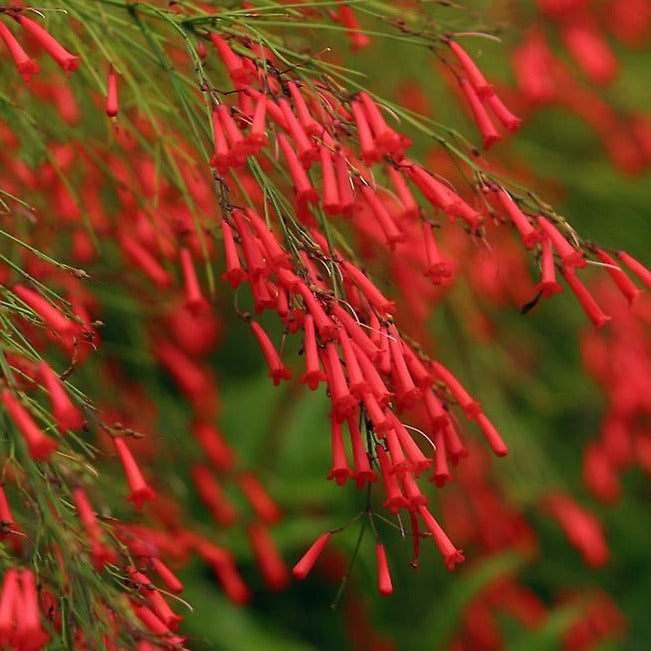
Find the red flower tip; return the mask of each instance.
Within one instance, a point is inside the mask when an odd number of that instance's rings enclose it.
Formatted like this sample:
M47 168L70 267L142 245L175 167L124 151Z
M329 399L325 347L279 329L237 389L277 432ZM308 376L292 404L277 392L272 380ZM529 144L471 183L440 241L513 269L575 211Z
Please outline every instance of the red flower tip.
M377 565L378 567L378 588L380 593L384 596L390 596L393 592L393 588L385 549L382 544L378 543L375 548Z
M293 568L292 572L295 578L299 580L304 580L310 572L332 536L332 532L325 532L317 539Z

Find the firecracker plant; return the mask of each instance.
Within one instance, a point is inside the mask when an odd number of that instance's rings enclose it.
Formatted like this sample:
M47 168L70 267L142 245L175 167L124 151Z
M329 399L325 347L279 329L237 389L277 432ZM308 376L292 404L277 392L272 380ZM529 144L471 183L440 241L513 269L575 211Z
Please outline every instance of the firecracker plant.
M635 424L649 418L649 340L651 271L630 254L587 239L510 168L492 163L491 152L519 130L523 117L553 101L565 102L599 131L618 165L635 170L650 158L649 127L641 118L629 124L644 144L640 150L614 136L615 110L592 101L550 51L544 31L560 30L563 43L590 82L607 83L616 72L616 61L598 35L589 1L531 3L531 26L512 54L517 86L502 93L474 53L496 35L463 2L219 1L44 0L1 3L0 214L0 411L3 425L0 488L0 647L11 649L203 649L184 633L183 567L194 558L210 569L228 600L246 605L252 593L222 532L239 528L247 538L261 581L278 591L336 557L337 538L353 530L356 543L343 568L330 572L338 583L337 604L361 554L375 558L379 594L393 593L389 539L404 539L415 568L422 556L438 555L448 571L472 557L515 548L526 557L536 546L533 527L492 478L489 454L504 457L513 441L501 435L489 402L480 403L458 378L464 362L436 349L429 319L461 284L467 293L461 311L480 333L484 303L528 314L563 291L572 294L592 327L581 335L586 369L606 391L608 411L603 432L586 449L583 473L590 492L608 502L619 497L619 472L635 459L648 471L651 442ZM287 513L272 497L264 476L239 448L248 414L229 432L220 427L219 347L233 355L255 342L273 385L290 384L293 397L315 390L329 403L329 418L311 423L305 437L329 439L331 454L322 471L334 484L355 486L357 513L325 530L296 558L275 546L274 527ZM385 98L380 80L357 73L354 54L379 42L401 53L425 52L459 110L469 115L477 131L450 128L418 109L418 87ZM547 606L511 574L487 585L469 605L456 649L497 648L492 612L503 608L534 629L546 616ZM609 553L598 519L563 489L545 493L538 505L593 567L606 563ZM599 594L565 637L577 649L624 624L616 607ZM620 38L638 38L622 2L616 2ZM535 5L550 24L536 20ZM422 157L423 142L436 153Z

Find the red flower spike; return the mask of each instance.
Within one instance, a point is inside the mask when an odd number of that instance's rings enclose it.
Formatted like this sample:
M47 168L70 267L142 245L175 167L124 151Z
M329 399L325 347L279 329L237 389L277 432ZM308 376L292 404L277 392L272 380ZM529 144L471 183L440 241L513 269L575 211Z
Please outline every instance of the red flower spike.
M563 288L556 280L555 265L552 240L546 236L542 239L542 275L541 282L536 286L536 290L542 293L544 298L550 298L553 294L562 292Z
M184 302L184 306L195 316L209 308L209 304L203 295L198 279L192 258L190 249L183 247L180 252L180 259L184 282L184 290L185 295Z
M340 213L349 218L355 210L355 197L349 171L345 159L341 153L335 154L335 166L337 178L337 182L340 204Z
M273 524L280 520L281 513L278 507L268 494L258 479L250 473L243 473L238 479L239 485L258 517L269 524Z
M454 569L455 565L465 561L463 551L455 548L453 544L435 519L425 506L421 506L418 510L423 520L426 527L430 532L435 543L439 549L443 557L448 570Z
M583 252L572 247L566 239L550 221L539 215L538 222L545 235L551 239L555 249L559 255L563 266L568 268L575 267L584 267L587 263L585 260Z
M356 482L357 488L361 488L367 483L373 483L377 482L377 477L370 465L369 456L367 452L355 417L348 417L347 421L353 456L353 460L355 469L352 475Z
M357 51L370 45L371 41L370 37L361 31L360 25L355 14L349 6L345 4L339 8L339 13L340 19L343 25L347 30L347 36L351 42L351 46L354 51Z
M48 392L51 404L52 414L56 421L60 432L63 433L69 430L73 430L81 428L84 422L81 412L74 406L67 394L59 378L44 360L38 364L38 372Z
M488 149L495 143L502 139L491 120L474 89L467 79L461 78L459 82L473 116L476 124L482 136L484 149Z
M336 346L333 342L328 342L323 349L322 359L326 372L327 380L333 406L334 416L340 421L353 414L357 406L358 401L351 393L349 389Z
M232 289L236 289L247 276L246 273L242 267L233 234L233 230L225 220L221 220L221 225L223 237L225 256L226 268L226 272L222 275L222 279L230 285Z
M385 450L381 445L376 445L376 454L379 462L386 494L386 498L384 505L392 514L397 514L401 508L406 508L408 503L400 488L397 477L391 471L391 464Z
M322 202L324 211L329 215L333 215L341 212L341 206L337 181L332 153L326 146L320 146L320 157L322 169L322 175L323 179L322 184L323 188L322 193Z
M300 380L300 382L307 385L311 390L315 390L320 382L325 381L326 377L320 366L314 322L314 317L310 314L306 314L304 321L304 345L303 345L306 363L306 369L305 373Z
M5 43L13 60L18 72L25 82L30 82L31 76L40 73L40 68L37 62L29 57L8 27L0 20L0 37Z
M402 209L401 216L405 219L414 220L420 215L420 209L406 181L401 173L392 166L387 166L387 172L392 185L402 205Z
M529 219L520 209L517 205L504 189L501 188L497 190L497 195L501 205L519 232L527 249L532 249L542 238L541 233L534 228Z
M295 82L289 81L287 86L293 101L297 116L301 126L306 133L312 136L318 137L323 133L324 129L312 116L300 90Z
M282 134L278 134L277 139L280 147L287 162L288 170L294 186L299 204L303 204L310 203L315 204L318 200L318 194L312 185L305 171L302 167L297 156L286 137Z
M250 67L245 64L243 59L235 53L227 42L216 33L211 33L210 38L225 66L232 81L238 86L248 86L252 79L252 71Z
M332 468L330 472L327 476L327 480L334 479L339 486L343 485L347 479L353 477L353 473L350 469L347 462L343 437L341 421L336 418L331 418L331 437L332 459Z
M283 365L282 361L271 341L266 333L262 328L259 323L251 320L250 326L258 342L269 368L269 377L271 377L275 386L278 386L282 380L287 380L291 379L291 372L287 367Z
M138 510L142 508L145 501L152 501L156 499L156 494L146 482L136 461L122 437L113 437L113 441L125 474L130 490L130 494L127 499L134 503L134 507Z
M360 184L362 195L381 228L387 240L389 247L393 250L396 244L405 241L406 237L405 233L397 226L386 207L385 207L375 191L369 186L365 184Z
M522 123L522 119L513 114L502 102L498 95L494 94L485 99L485 101L504 128L511 132L515 132L518 131Z
M326 532L321 534L294 567L292 572L295 578L299 580L304 580L310 572L332 536L332 532Z
M371 389L364 377L360 367L351 341L343 327L338 329L338 336L340 345L344 358L349 387L352 394L359 399L363 393Z
M168 590L177 594L182 592L184 587L182 582L178 578L159 558L153 557L151 560L152 567L158 574Z
M266 585L271 590L282 590L288 585L290 578L287 568L272 539L266 526L259 522L254 522L248 528L248 537L256 559L257 564L260 570Z
M434 442L436 447L434 458L434 471L429 480L433 482L440 488L453 480L449 471L446 453L445 435L443 430L439 430L433 433Z
M562 273L570 288L575 295L581 306L596 328L600 328L613 318L604 313L583 283L578 278L572 268L564 268Z
M249 144L252 151L258 151L262 148L268 145L268 138L265 127L266 121L267 99L263 94L259 94L253 115L251 129L246 139Z
M119 111L118 90L117 82L118 82L116 73L112 66L110 66L107 81L107 94L105 111L107 116L111 118L116 117Z
M376 558L378 569L378 588L381 595L388 596L393 593L393 588L390 575L386 553L384 546L378 543L375 548Z
M647 288L651 289L651 272L637 260L624 251L618 251L617 255L624 264Z
M13 641L14 648L18 648L22 651L36 651L42 648L47 644L49 637L43 628L40 619L40 612L36 578L32 570L23 568L20 574L20 579L22 590L21 608L16 612L17 626Z
M360 145L360 150L361 156L365 164L369 166L377 162L381 162L381 155L377 148L368 122L364 111L361 104L354 99L351 103L351 108L357 130L357 134Z
M16 19L25 30L32 35L65 72L72 72L78 70L79 66L79 57L70 53L50 34L40 25L23 14L19 14Z
M613 257L603 250L598 248L595 251L595 252L600 261L605 265L605 269L620 291L630 304L632 305L639 296L643 293L630 279L623 271ZM649 273L649 280L651 283L651 273Z
M36 292L22 285L14 285L13 290L14 294L19 298L38 315L49 328L62 336L68 336L74 333L75 327L73 323L67 318L53 305L42 296Z
M485 437L491 448L496 455L501 457L506 455L508 452L508 448L494 426L486 416L485 414L481 413L476 416L476 420Z
M439 380L445 383L452 394L454 398L464 411L467 417L471 419L475 417L481 412L481 408L479 402L475 401L456 378L448 369L438 362L434 361L431 365L433 371Z
M358 287L364 296L375 309L382 314L394 314L396 307L395 302L389 300L384 296L364 273L352 263L342 260L341 265L346 273Z
M457 43L457 42L450 40L448 44L462 67L469 81L478 97L483 99L494 95L494 88L492 84L488 83L478 67L464 49Z
M281 99L278 104L283 112L284 117L289 129L289 133L296 148L298 153L298 158L305 169L309 169L311 165L318 157L318 149L315 143L311 140L294 114L287 100Z
M9 389L3 389L0 393L0 399L16 427L20 432L25 440L30 456L35 460L48 460L51 455L58 447L58 443L45 435L35 422L27 411L18 401Z

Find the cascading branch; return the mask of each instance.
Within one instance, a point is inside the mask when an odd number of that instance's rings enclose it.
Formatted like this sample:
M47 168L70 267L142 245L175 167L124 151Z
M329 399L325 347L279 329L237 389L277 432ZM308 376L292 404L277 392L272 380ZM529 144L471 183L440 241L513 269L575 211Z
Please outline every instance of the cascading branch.
M191 6L99 0L94 8L79 0L63 0L45 7L68 11L52 30L43 28L40 13L27 6L0 6L0 35L19 74L42 103L52 103L67 126L64 137L49 124L27 119L24 132L3 126L3 197L12 212L3 222L3 237L16 248L11 256L2 254L2 402L7 434L0 504L3 536L9 544L0 596L0 642L17 650L44 648L50 637L65 636L66 648L184 648L170 594L184 587L169 566L195 555L211 568L231 601L244 604L250 595L231 555L202 523L177 518L174 492L149 469L165 445L146 436L157 429L149 397L130 382L124 365L108 353L102 362L101 293L78 267L57 262L41 251L70 249L70 262L101 274L142 309L141 337L150 363L169 374L190 416L194 455L187 478L219 527L232 527L243 515L224 490L223 483L245 497L248 539L266 585L279 590L290 578L269 531L282 515L254 472L244 466L217 428L218 388L207 358L220 337L214 308L212 262L224 267L222 278L236 291L236 313L248 323L276 385L291 380L298 365L278 348L263 313L274 312L285 334L298 336L304 362L299 381L313 390L324 384L330 402L331 480L366 490L367 502L361 515L374 533L380 594L393 592L386 552L376 525L381 505L391 516L408 517L416 565L422 537L432 538L449 570L465 559L430 509L423 478L441 488L452 480L452 467L468 454L456 413L477 426L495 455L504 456L508 448L484 411L449 368L434 359L412 337L398 299L372 271L408 259L396 286L448 283L452 265L439 247L439 232L453 228L478 241L488 238L489 223L509 224L540 267L539 297L561 292L557 270L597 328L609 320L576 274L590 262L600 262L629 301L640 293L612 255L583 240L551 208L522 199L472 157L434 134L469 173L470 182L463 189L406 155L412 141L395 117L429 133L426 123L354 85L337 66L292 50L276 32L279 10L289 25L335 19L356 49L370 44L353 7L339 1L306 8L265 2L224 10L217 2ZM414 39L440 56L459 85L487 148L501 139L492 117L507 131L516 131L521 121L510 112L454 34L434 33ZM138 511L148 504L143 523L118 520L94 468L116 457L128 485L128 499ZM336 531L327 531L320 536L293 569L295 578L305 579ZM88 363L111 389L86 398L73 381ZM33 46L45 51L66 73L76 72L80 82L49 70L37 86L41 65L27 54ZM103 111L112 120L113 142L109 145L94 127L86 132L78 122ZM30 197L49 228L15 229L28 207L17 198ZM29 166L18 155L26 138L42 142L44 162ZM551 507L568 530L580 515L559 496ZM616 254L625 267L649 287L650 272L625 253ZM391 22L391 3L367 2L369 15ZM24 539L11 512L22 496L26 505ZM160 115L141 98L154 89L159 95ZM59 43L60 39L86 48L73 55ZM380 262L367 252L365 241L382 251ZM4 111L21 111L5 101ZM202 262L209 292L203 290Z

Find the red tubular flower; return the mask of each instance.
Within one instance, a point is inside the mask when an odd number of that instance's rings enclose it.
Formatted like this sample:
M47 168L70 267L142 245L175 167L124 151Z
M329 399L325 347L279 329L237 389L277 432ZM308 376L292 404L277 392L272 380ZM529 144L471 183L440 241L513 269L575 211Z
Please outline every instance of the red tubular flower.
M250 598L250 591L242 579L229 553L221 548L206 541L202 541L197 547L197 552L210 566L216 577L222 586L228 599L233 603L237 605L244 605Z
M388 402L392 394L387 388L382 379L375 366L361 348L360 349L354 341L353 345L355 349L356 357L363 375L375 399L380 405L385 406Z
M404 490L408 503L407 507L410 513L416 512L420 506L427 506L428 502L428 498L423 494L411 473L406 473L401 478Z
M360 184L362 196L371 210L384 234L391 249L398 243L404 242L406 238L404 231L395 223L391 215L378 196L376 191L366 184Z
M623 271L613 257L602 249L596 248L595 252L600 261L605 264L605 269L617 286L624 297L628 300L629 304L633 304L638 297L642 294L642 290L638 289ZM649 273L649 280L651 284L651 273Z
M156 494L146 482L136 461L123 438L118 436L112 439L121 462L130 490L129 501L133 502L136 509L141 509L145 501L152 501L156 499Z
M7 647L12 640L16 624L16 615L23 609L19 572L16 568L10 567L5 571L0 598L0 646Z
M326 373L328 386L330 393L333 406L333 414L340 421L353 414L357 406L358 401L351 393L346 379L336 346L333 342L327 342L322 353L322 360Z
M487 104L504 128L511 132L516 132L520 127L522 123L522 119L513 114L504 104L497 94L493 94L485 100Z
M95 513L85 492L82 488L78 487L73 489L71 494L79 515L80 520L85 530L91 550L91 556L95 569L100 572L106 563L114 563L116 560L116 554L110 548L103 544L101 529Z
M469 81L478 97L483 98L487 98L494 95L494 88L492 84L488 83L478 67L464 49L455 41L450 40L448 44L461 65Z
M440 526L434 517L425 506L421 506L418 510L427 528L430 532L435 543L439 549L443 557L448 570L454 569L455 565L464 561L463 551L455 548L451 541Z
M17 613L17 625L13 643L15 647L25 651L36 651L42 648L47 644L49 637L41 624L38 594L36 584L36 578L32 570L24 568L21 572L20 579L22 590L21 606Z
M219 524L227 527L235 523L238 518L238 514L235 508L232 504L226 497L222 488L213 474L207 466L200 464L194 464L191 469L191 474L194 485L202 501L212 514L215 519Z
M226 442L218 429L210 423L199 421L193 426L192 431L194 436L205 455L216 468L220 470L228 470L232 468L235 460L235 454Z
M434 442L436 449L434 457L434 471L429 480L433 482L439 487L443 487L447 482L451 482L452 478L449 470L446 453L445 437L443 429L440 429L433 433Z
M346 371L348 379L348 383L351 393L359 399L362 394L370 389L368 384L361 370L351 341L343 327L338 329L338 336L346 367Z
M571 246L565 238L559 231L550 221L539 215L538 222L545 235L550 238L555 248L561 259L563 266L568 268L575 267L582 267L587 264L585 260L583 252Z
M416 477L423 471L428 469L431 465L431 460L426 457L423 453L407 430L403 424L394 413L392 419L396 434L401 446L405 452L409 461L409 469Z
M369 338L364 331L357 320L343 307L335 302L331 307L332 312L337 318L353 341L372 361L376 360L379 354L379 349Z
M586 19L578 18L564 23L562 27L562 37L566 47L588 78L595 83L606 83L612 80L617 72L617 62L604 37L598 32L598 27Z
M346 161L343 155L339 153L335 155L335 166L337 178L337 182L340 204L340 213L347 217L351 216L355 209L355 198L350 176Z
M262 218L256 212L249 208L245 208L245 211L263 245L268 259L272 266L277 267L290 267L290 255L283 249L275 236Z
M416 219L421 211L403 175L396 169L392 166L387 166L387 172L392 185L402 205L403 209L401 215L404 219Z
M342 261L341 265L346 273L357 286L370 304L382 314L394 314L396 307L395 302L387 300L372 282L360 269L350 262Z
M303 346L306 363L306 369L305 373L300 380L300 382L307 385L311 390L315 390L318 386L319 382L325 381L326 377L320 366L314 322L314 317L310 314L306 314L304 321L304 342Z
M392 363L392 367L395 373L398 403L408 408L413 405L421 396L421 391L415 385L408 368L404 356L401 339L396 328L392 325L389 330L389 346Z
M377 482L377 477L370 465L369 456L367 452L357 423L355 417L348 417L347 421L353 456L354 466L355 469L352 475L356 482L357 487L361 488L367 483L373 483Z
M250 473L242 473L238 479L239 485L258 517L271 525L281 519L281 513L278 507L268 494L258 479Z
M267 99L265 95L260 94L257 99L253 115L251 129L246 139L249 144L252 151L258 151L268 144L268 138L265 127L266 119ZM246 97L242 93L241 97Z
M303 130L308 134L312 136L320 136L323 132L323 127L313 118L298 86L292 80L287 83L288 89L292 98L298 119Z
M316 329L322 342L330 339L336 336L337 328L335 324L325 312L318 299L304 282L300 281L297 289L303 299L308 312L313 316Z
M387 419L390 425L384 433L385 442L388 448L391 460L391 473L395 474L401 477L406 473L410 465L405 455L394 427L393 413L388 408L385 412Z
M456 430L449 419L448 420L443 429L445 441L446 450L453 464L456 465L461 458L467 457L469 453L463 445Z
M269 368L269 374L275 386L278 386L282 380L287 380L291 379L291 371L285 366L268 336L259 323L251 320L250 326L258 342Z
M5 43L14 62L18 72L25 82L30 82L31 76L40 72L40 68L37 62L29 57L8 27L0 19L0 37Z
M254 522L248 528L248 535L256 560L266 584L269 589L274 590L281 590L285 588L289 582L290 577L287 568L272 539L266 526L258 522Z
M322 169L323 184L322 199L323 209L328 214L333 215L341 212L341 204L332 153L328 148L322 145L320 148L320 157Z
M295 578L299 580L304 580L310 572L332 536L332 532L325 532L319 536L294 567L292 571Z
M376 449L376 454L379 462L385 490L386 494L386 499L383 506L396 515L401 508L406 508L408 503L400 488L397 476L393 474L390 460L383 446L377 444Z
M542 275L541 282L536 286L536 290L542 293L544 298L549 298L555 293L563 292L562 286L556 280L555 266L552 241L549 237L545 236L542 241Z
M70 53L50 34L41 26L21 13L15 18L25 30L32 35L65 72L72 72L78 70L79 66L79 57Z
M185 296L184 301L184 305L194 316L209 308L208 303L204 297L198 280L190 249L183 247L180 252L180 257L181 265L184 281L184 290Z
M220 36L214 32L209 35L211 40L227 70L229 75L236 86L248 86L252 78L252 69L244 63L244 60L234 52L228 43Z
M624 251L618 251L617 255L628 269L648 288L651 289L651 272L644 265Z
M226 281L235 290L247 276L246 273L242 267L231 227L226 221L222 219L221 224L224 244L226 271L221 278Z
M529 219L520 209L517 205L504 189L501 188L496 192L500 203L518 230L527 249L532 249L534 245L541 241L541 233L534 228Z
M481 412L481 408L479 402L475 401L457 379L448 369L438 362L434 361L431 365L433 371L439 380L444 382L457 402L462 408L468 418L474 418Z
M476 416L476 420L486 439L494 453L498 456L505 456L508 452L508 448L494 426L486 416L485 414L480 413Z
M222 103L217 106L217 112L219 116L219 120L228 138L231 150L230 155L230 164L237 166L244 164L248 155L251 151L248 143L241 132L231 114L230 109L227 105Z
M214 146L214 153L209 163L211 167L216 167L220 173L224 173L234 162L231 150L229 146L221 119L221 113L217 110L213 110L212 115L212 119Z
M132 607L136 615L148 630L155 635L166 636L171 633L170 629L166 626L152 610L146 606L132 603Z
M52 410L52 414L57 422L60 432L63 433L67 431L81 428L84 422L81 412L74 406L67 394L59 378L45 361L41 361L38 365L39 374L49 394Z
M152 557L151 562L152 566L166 586L169 590L175 593L179 593L183 591L183 584L173 572L157 557Z
M347 30L347 35L352 45L352 49L356 51L368 46L371 41L370 37L361 31L359 23L356 16L353 11L348 5L345 4L339 8L340 20ZM344 0L338 0L341 2Z
M75 330L74 324L67 318L53 305L42 296L34 291L22 285L17 284L13 288L13 292L38 315L49 328L62 336L67 336L73 334Z
M489 116L481 102L475 90L466 78L461 78L459 82L473 116L482 136L484 149L487 149L502 138L493 124Z
M318 157L318 149L315 143L311 140L294 114L288 101L284 99L279 99L278 104L282 111L289 130L290 135L298 153L298 157L305 169L309 169L311 165Z
M107 94L105 111L108 117L116 117L119 111L117 79L117 75L112 66L110 66L107 81Z
M424 222L422 226L423 236L423 242L425 250L427 265L424 274L432 279L433 283L437 285L441 284L443 280L451 276L451 271L448 264L442 260L434 235L432 225L428 222Z
M168 288L171 284L171 277L161 265L154 257L149 250L142 245L131 235L124 233L119 238L119 242L122 249L129 259L147 275L153 283L162 289Z
M48 460L51 455L58 447L58 443L53 440L43 433L26 410L18 401L9 389L3 389L0 393L0 398L11 419L24 438L30 455L35 460Z
M296 154L292 148L287 138L282 134L278 134L277 139L288 166L288 170L294 186L299 204L303 204L310 203L315 204L318 200L318 195L315 189L311 184L309 179L305 171L302 167Z
M378 588L381 595L388 596L393 593L393 588L390 575L386 553L384 546L378 542L375 547L376 558L378 569Z
M365 164L370 166L374 163L381 161L381 155L377 148L371 129L361 104L354 99L351 103L351 108L357 130L357 136L359 141L361 156Z
M583 283L579 280L572 268L566 268L562 270L562 274L588 317L597 328L602 327L613 318L604 313Z
M379 108L375 102L367 92L361 91L358 97L364 108L369 123L372 129L376 144L382 148L384 152L392 155L396 160L400 160L403 156L404 152L403 142L400 136L391 128L387 124Z

